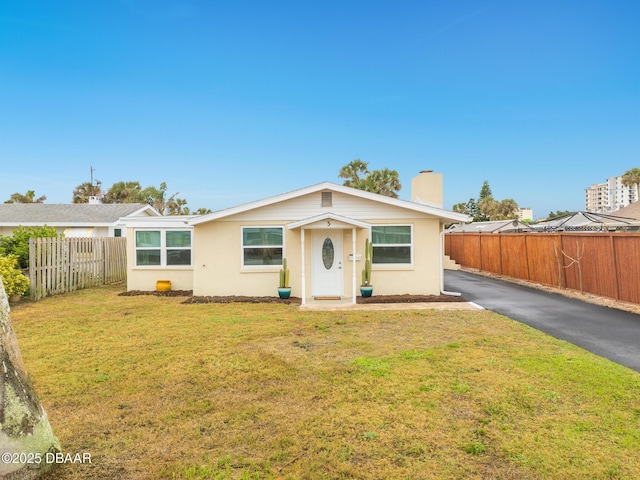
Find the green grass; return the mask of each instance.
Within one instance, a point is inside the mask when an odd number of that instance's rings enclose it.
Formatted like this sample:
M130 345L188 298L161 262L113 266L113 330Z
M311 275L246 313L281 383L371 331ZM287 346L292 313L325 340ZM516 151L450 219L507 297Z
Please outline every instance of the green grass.
M300 312L296 307L283 305L181 305L179 298L116 296L122 287L114 286L82 291L14 307L12 319L29 373L65 453L92 453L91 465L62 465L48 479L415 479L640 479L640 378L639 374L491 312L431 311Z

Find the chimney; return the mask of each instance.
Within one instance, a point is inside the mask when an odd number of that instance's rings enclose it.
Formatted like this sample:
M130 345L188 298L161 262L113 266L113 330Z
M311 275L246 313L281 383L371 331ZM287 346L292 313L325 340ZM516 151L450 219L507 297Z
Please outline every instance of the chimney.
M433 170L423 170L416 177L412 178L411 185L411 199L413 202L422 203L442 208L443 202L443 182L441 173L433 173Z

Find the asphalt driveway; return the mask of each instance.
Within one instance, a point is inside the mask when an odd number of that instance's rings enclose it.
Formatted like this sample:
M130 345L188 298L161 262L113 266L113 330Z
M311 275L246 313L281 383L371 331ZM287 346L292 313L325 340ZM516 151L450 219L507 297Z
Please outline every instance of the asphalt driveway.
M596 305L548 292L461 271L445 271L445 290L461 293L466 300L521 322L555 337L569 342L601 356L640 372L640 315L619 310Z

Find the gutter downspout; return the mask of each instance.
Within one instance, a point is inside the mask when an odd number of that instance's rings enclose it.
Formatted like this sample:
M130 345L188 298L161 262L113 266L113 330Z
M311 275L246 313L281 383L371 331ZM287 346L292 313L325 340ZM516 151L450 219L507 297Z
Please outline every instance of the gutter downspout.
M440 293L444 295L457 296L461 296L461 292L450 292L444 290L444 268L443 264L444 250L444 238L445 230L443 229L440 233L440 237L439 248L440 252L439 257L439 263L440 285Z

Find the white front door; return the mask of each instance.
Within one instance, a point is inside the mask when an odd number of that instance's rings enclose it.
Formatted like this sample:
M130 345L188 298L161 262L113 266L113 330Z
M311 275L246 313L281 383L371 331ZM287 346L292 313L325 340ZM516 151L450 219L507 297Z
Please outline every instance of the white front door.
M343 257L342 230L312 230L312 296L317 297L343 297Z

